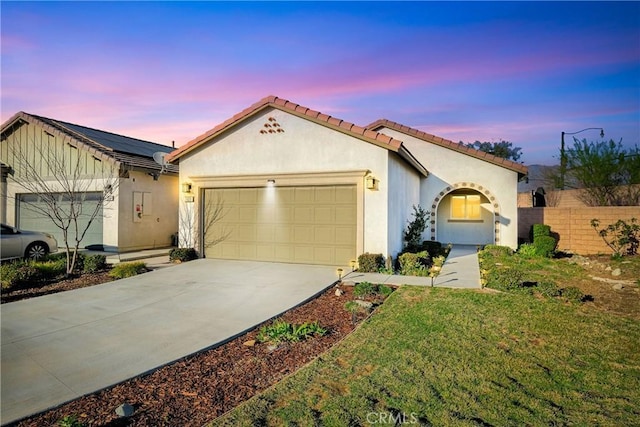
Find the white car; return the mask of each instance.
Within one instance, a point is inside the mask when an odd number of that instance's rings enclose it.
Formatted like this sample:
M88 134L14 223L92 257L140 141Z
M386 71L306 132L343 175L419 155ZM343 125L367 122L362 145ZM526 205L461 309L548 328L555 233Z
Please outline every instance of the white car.
M1 223L1 231L0 252L2 260L14 258L27 258L37 260L42 258L49 253L58 251L57 241L52 234L34 231L22 230Z

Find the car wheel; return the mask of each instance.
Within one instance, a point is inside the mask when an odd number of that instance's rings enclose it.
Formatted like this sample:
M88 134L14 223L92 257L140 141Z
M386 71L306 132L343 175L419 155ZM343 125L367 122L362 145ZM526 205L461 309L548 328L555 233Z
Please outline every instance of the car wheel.
M47 244L43 242L32 242L27 248L25 252L25 258L33 260L39 260L49 253L49 248Z

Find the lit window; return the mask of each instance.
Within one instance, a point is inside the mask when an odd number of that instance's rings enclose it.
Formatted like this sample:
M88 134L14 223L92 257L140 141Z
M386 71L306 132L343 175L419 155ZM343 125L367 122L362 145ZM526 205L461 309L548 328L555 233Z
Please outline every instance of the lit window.
M481 219L481 200L480 195L453 195L451 202L451 219L468 220L477 220Z

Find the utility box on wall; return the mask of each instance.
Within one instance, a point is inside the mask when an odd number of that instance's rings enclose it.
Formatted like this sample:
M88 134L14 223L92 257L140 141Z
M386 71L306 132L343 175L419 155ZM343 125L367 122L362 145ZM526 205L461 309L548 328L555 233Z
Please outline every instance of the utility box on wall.
M153 208L152 197L152 193L148 192L133 192L133 222L141 222L144 216L152 215Z

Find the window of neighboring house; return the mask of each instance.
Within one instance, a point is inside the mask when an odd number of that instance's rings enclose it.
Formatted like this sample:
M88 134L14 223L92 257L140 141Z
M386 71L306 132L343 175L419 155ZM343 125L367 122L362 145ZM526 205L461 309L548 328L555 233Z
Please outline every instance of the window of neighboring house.
M451 202L451 219L458 220L481 220L481 199L480 195L453 195Z

